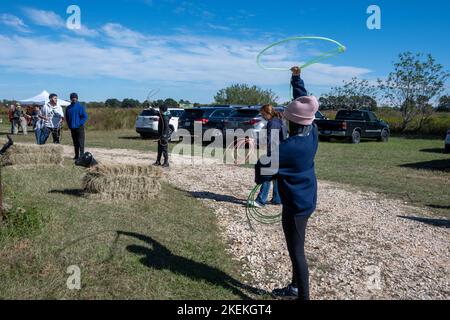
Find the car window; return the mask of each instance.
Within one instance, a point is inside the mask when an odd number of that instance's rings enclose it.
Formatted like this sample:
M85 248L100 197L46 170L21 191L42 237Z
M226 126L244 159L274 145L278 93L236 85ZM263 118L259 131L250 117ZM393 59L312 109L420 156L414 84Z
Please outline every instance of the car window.
M198 119L202 118L204 114L204 110L200 109L187 109L182 116L183 119Z
M258 116L260 113L260 111L256 109L242 109L240 110L236 110L236 111L232 113L230 117L247 117L252 118Z
M145 110L139 115L144 116L158 116L159 114L159 112L157 110L153 109L147 109Z
M367 121L371 121L374 122L378 120L376 116L371 112L366 113L368 114L368 118L369 120Z
M228 117L233 110L225 109L221 109L223 110L217 110L212 113L210 117L213 118L223 118Z
M180 117L184 114L184 110L170 110L171 116L174 117Z
M336 120L365 120L364 113L365 112L357 111L342 110L338 112L336 116Z

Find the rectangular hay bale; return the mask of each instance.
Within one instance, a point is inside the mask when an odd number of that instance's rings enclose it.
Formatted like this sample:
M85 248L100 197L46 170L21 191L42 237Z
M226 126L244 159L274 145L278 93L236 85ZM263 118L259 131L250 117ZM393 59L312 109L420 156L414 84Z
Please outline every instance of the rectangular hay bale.
M153 166L143 165L121 164L107 164L103 163L88 169L83 181L85 194L97 197L106 200L119 200L123 199L136 200L141 200L153 198L160 192L161 188L160 181L162 177L162 170Z
M63 160L63 147L59 145L42 145L20 144L14 144L3 156L1 159L1 166L15 166L38 165L58 165L62 164Z

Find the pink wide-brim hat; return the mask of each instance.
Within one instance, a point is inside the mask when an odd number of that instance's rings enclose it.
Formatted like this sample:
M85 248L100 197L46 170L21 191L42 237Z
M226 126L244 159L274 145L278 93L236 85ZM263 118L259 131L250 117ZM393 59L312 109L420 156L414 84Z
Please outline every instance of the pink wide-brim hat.
M304 96L294 100L288 105L283 114L286 119L295 123L302 125L311 125L315 119L315 115L319 109L319 103L316 97L312 96Z

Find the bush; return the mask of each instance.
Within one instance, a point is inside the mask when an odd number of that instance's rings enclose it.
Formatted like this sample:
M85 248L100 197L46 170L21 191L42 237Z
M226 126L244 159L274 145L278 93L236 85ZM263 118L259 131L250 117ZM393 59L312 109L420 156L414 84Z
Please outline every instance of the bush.
M89 109L87 110L89 117L86 127L91 130L108 130L129 129L133 129L135 125L136 118L143 110L138 108L125 109L99 108Z

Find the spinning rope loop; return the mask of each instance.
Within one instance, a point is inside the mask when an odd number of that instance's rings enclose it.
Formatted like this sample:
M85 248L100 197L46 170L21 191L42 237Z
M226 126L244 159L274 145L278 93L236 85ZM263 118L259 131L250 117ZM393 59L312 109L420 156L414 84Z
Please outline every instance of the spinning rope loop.
M290 71L290 68L270 67L265 66L260 62L261 58L266 52L272 48L281 44L293 41L302 40L311 40L311 39L327 41L336 44L337 48L331 51L325 52L310 60L303 64L300 68L303 69L311 65L332 57L340 54L346 51L346 47L340 43L332 39L327 38L323 37L313 36L302 36L300 37L293 37L281 40L270 45L264 49L257 55L256 62L262 69L274 71Z

